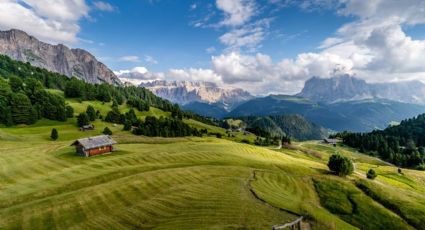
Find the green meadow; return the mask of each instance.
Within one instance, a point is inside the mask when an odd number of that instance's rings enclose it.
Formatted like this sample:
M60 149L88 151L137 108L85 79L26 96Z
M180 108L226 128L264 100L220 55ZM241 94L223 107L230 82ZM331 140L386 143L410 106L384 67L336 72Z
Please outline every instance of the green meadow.
M122 131L122 126L105 123L99 120L95 122L96 130L84 132L78 131L73 118L65 122L42 120L32 126L0 127L0 229L270 229L273 225L287 223L303 215L310 229L425 229L425 172L405 169L398 173L397 168L375 158L358 153L349 148L328 146L315 141L294 143L290 148L261 147L240 143L242 139L256 138L236 132L233 138L226 139L225 130L192 120L185 120L189 124L198 128L206 128L211 132L223 132L223 138L210 137L196 138L149 138ZM115 153L88 158L83 158L76 155L71 143L76 139L89 136L99 135L106 125L112 130L114 139L118 142ZM355 172L350 176L342 178L330 174L326 165L329 156L337 152L349 157L355 162ZM77 113L84 111L89 103L105 115L111 105L94 102L67 101ZM137 112L137 116L170 116L152 107L149 112ZM372 167L379 173L374 181L366 179L365 172ZM59 139L53 142L49 137L52 127L59 131ZM129 108L119 107L123 111Z

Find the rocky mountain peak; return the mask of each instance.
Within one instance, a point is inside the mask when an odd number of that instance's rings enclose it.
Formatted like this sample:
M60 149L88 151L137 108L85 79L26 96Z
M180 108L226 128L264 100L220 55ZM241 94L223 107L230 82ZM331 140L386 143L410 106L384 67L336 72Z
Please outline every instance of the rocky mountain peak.
M241 89L229 89L220 87L216 84L211 82L201 82L179 81L170 81L158 80L155 81L143 83L140 86L148 89L158 96L179 104L184 105L194 102L199 102L211 104L221 104L223 108L228 110L254 97L251 94Z
M372 83L368 83L364 80L348 75L336 76L338 77L327 78L313 77L306 81L304 87L301 92L297 95L317 102L334 103L334 102L347 101L370 99L387 99L406 103L425 104L425 84L419 81L411 81L388 83L382 83L376 84Z
M20 30L13 29L8 31L0 31L0 54L6 55L16 60L30 63L31 65L47 69L51 71L60 73L70 77L73 76L91 83L107 83L117 85L121 85L122 83L115 74L102 63L97 60L92 54L82 49L71 49L64 45L63 44L53 45L39 41L38 39Z

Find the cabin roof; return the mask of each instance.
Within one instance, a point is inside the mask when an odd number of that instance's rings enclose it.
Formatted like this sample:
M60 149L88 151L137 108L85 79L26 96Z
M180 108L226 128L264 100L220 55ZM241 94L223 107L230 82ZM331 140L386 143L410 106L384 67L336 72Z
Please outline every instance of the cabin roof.
M326 138L323 140L328 143L337 143L338 141L338 139Z
M101 136L97 136L79 139L72 143L74 144L71 145L81 145L86 149L91 149L106 146L112 145L117 143L117 142L113 140L110 136L106 135L99 135Z

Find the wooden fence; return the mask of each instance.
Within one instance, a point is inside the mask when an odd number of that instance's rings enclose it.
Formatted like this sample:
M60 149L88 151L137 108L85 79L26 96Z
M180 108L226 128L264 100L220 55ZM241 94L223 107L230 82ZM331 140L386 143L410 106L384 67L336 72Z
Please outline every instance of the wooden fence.
M274 225L272 228L272 230L276 230L280 229L291 228L293 230L297 229L300 230L301 230L301 226L302 220L305 218L302 216L300 217L294 221L292 222L281 225Z

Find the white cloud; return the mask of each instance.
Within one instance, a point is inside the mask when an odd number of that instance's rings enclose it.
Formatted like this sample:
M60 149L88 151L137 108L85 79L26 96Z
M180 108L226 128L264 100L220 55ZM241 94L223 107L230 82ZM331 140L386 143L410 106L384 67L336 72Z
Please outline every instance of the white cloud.
M216 48L212 46L213 47L209 47L205 50L208 54L215 53L216 52Z
M106 2L100 1L97 1L93 2L93 4L94 5L96 9L103 11L110 12L114 12L116 10L115 7L114 7L110 4Z
M216 0L216 5L218 9L222 10L225 15L224 19L220 23L221 25L232 26L239 26L249 21L254 14L256 9L255 2L254 0Z
M158 61L156 59L149 55L145 55L144 59L147 63L154 64L158 64Z
M140 59L139 56L131 55L129 56L124 56L119 58L119 61L128 62L130 62L137 63L142 61Z
M234 29L226 33L219 37L219 41L228 47L227 50L234 51L238 51L243 47L247 48L248 51L252 52L256 50L260 45L260 44L264 39L268 32L267 32L269 27L270 21L269 19L263 19L251 24L249 24L237 29Z
M89 8L85 2L85 0L59 0L55 1L49 0L2 0L0 3L0 29L5 30L11 29L13 28L23 30L36 37L44 41L55 43L74 43L78 42L77 34L80 29L78 22L82 17L88 17L89 12Z

